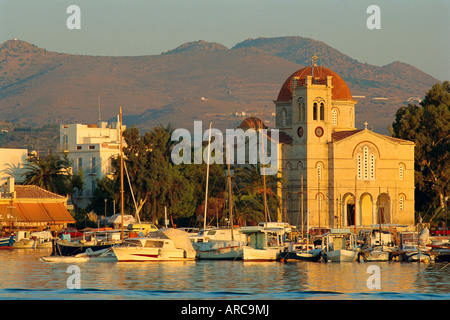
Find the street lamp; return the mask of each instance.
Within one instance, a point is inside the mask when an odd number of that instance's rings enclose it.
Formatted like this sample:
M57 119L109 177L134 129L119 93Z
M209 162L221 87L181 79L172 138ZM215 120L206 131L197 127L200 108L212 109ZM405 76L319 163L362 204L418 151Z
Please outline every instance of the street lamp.
M106 221L107 207L107 199L106 198L104 199L105 203L105 221L104 219L105 229L106 227Z

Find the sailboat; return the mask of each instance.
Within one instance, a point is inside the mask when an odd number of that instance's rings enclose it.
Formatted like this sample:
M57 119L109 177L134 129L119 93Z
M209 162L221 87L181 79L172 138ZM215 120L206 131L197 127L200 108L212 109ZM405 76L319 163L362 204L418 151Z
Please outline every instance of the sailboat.
M239 230L233 228L233 207L231 178L230 165L230 161L227 161L228 165L228 184L229 196L230 228L217 228L207 229L206 226L209 173L210 143L208 149L207 173L205 198L204 227L198 236L192 236L191 239L193 246L196 251L198 259L205 260L241 260L243 255L243 246L246 240L246 236ZM211 123L210 126L209 144L211 141Z
M315 262L320 260L321 256L321 249L316 249L313 243L309 243L309 233L307 233L306 240L303 237L303 228L304 224L303 217L303 174L301 174L301 191L300 193L301 197L300 204L302 231L302 239L297 243L289 243L288 249L284 259L287 261L291 260L300 261L311 261ZM309 231L309 209L307 212L307 223L306 230Z
M273 261L280 260L284 257L287 246L284 241L286 233L290 232L289 228L275 226L269 228L268 223L267 193L266 190L265 167L262 163L263 175L264 201L265 222L263 225L246 227L241 227L241 232L247 234L247 245L243 247L243 261ZM264 157L264 139L262 139L263 159ZM261 124L263 123L261 114Z
M69 242L65 240L60 240L52 239L52 254L48 257L41 257L41 260L48 262L78 261L80 262L89 260L91 256L105 256L109 259L111 255L111 248L114 246L124 241L124 198L123 196L124 192L123 171L124 167L123 156L122 113L122 107L120 107L119 122L120 128L120 155L121 195L121 231L119 239L115 233L111 233L108 238L98 239L94 237L88 241L74 242Z
M285 258L288 262L288 260L311 261L315 262L319 261L321 257L321 253L322 253L320 249L316 249L314 244L309 242L309 233L306 237L306 243L303 238L300 243L290 243L288 247L288 251ZM307 216L307 230L309 230L309 210ZM302 223L303 225L303 220Z

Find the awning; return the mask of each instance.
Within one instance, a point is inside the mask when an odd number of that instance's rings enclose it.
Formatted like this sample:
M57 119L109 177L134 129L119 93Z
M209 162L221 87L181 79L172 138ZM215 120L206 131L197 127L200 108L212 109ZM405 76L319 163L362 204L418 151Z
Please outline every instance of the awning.
M63 203L44 203L42 204L47 212L51 217L55 223L75 223L75 220L64 205Z
M0 222L24 222L33 223L40 222L53 224L54 223L74 223L75 221L66 208L63 203L42 203L38 202L34 203L23 203L15 202L11 204L0 204Z

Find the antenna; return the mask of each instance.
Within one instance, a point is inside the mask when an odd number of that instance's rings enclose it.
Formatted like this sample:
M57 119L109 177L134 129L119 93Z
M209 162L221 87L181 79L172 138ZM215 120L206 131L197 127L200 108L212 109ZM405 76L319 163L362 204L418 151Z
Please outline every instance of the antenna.
M99 118L99 122L101 122L101 107L100 100L100 96L98 96L98 108Z

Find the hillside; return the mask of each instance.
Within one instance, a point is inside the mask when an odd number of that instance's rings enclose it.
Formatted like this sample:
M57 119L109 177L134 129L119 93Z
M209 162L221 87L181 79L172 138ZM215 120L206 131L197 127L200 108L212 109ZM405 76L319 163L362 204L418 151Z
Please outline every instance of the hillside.
M422 98L424 94L437 80L414 67L400 62L394 62L385 66L375 66L359 62L320 41L299 37L250 39L242 42L230 49L220 44L201 41L186 43L170 51L157 55L118 57L75 55L51 52L21 40L11 40L0 45L0 111L3 119L23 126L39 127L46 124L73 123L95 123L99 118L99 111L102 121L116 118L120 104L124 111L124 121L127 126L135 126L142 130L147 130L158 124L172 123L176 127L191 129L194 120L212 121L214 126L220 129L236 127L243 119L242 113L259 116L261 111L268 126L273 125L274 100L286 78L295 71L309 64L313 54L319 56L319 64L336 71L347 83L357 102L356 125L360 127L365 120L379 132L388 133L387 128L392 122L395 111L410 98ZM378 97L387 98L387 100L373 100Z

